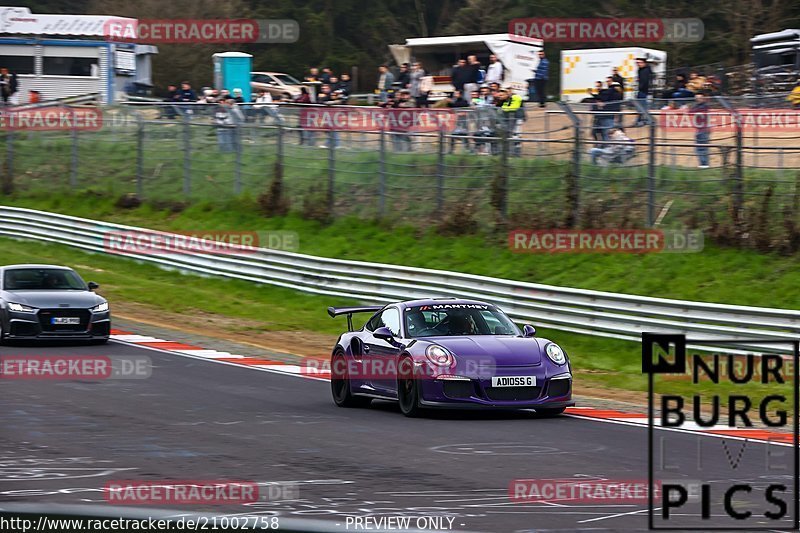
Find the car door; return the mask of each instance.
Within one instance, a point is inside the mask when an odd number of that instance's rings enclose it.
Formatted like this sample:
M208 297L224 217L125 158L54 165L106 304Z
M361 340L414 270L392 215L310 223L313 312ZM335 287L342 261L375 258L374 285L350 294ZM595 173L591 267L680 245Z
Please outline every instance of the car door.
M397 307L391 306L384 309L380 314L379 321L370 321L370 325L377 326L370 330L364 344L365 356L364 354L365 369L371 385L375 390L385 394L395 394L397 389L395 372L397 365L397 359L401 350L401 346L398 341L401 337L400 313ZM379 327L388 327L396 337L392 342L377 338L372 334Z

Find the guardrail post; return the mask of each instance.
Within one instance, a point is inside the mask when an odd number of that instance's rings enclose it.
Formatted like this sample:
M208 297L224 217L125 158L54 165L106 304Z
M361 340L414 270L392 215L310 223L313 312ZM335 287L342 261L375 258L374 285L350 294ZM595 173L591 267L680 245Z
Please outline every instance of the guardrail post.
M183 162L183 176L184 180L183 185L183 191L184 197L188 200L191 193L191 139L190 118L188 114L184 112L182 116L183 120L183 151L184 155Z
M240 195L242 186L241 179L242 155L242 125L235 125L233 130L236 151L235 154L234 179L234 193L236 196Z
M78 129L73 125L70 132L71 138L71 146L70 169L70 177L69 181L71 190L77 188L78 164L79 163L78 158Z
M382 217L385 209L386 168L386 138L385 131L382 127L379 134L379 166L378 201L378 217Z
M333 217L334 213L334 189L336 168L335 167L335 153L337 137L335 131L332 129L327 132L328 165L328 178L327 201L328 216Z
M143 198L144 158L144 137L145 133L144 128L144 122L141 116L137 115L136 150L136 194L139 199Z
M436 198L437 212L442 214L444 206L444 191L445 169L445 161L446 141L444 129L442 125L438 131L438 139L437 172L437 194Z

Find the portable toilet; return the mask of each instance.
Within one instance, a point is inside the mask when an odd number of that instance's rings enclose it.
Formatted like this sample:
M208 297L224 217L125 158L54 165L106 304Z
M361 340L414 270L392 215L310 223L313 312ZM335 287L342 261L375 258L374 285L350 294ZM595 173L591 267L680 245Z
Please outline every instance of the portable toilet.
M243 98L248 103L251 99L251 89L250 85L251 79L252 55L240 52L225 52L213 54L214 68L214 86L218 89L228 89L233 95L234 89L241 89Z

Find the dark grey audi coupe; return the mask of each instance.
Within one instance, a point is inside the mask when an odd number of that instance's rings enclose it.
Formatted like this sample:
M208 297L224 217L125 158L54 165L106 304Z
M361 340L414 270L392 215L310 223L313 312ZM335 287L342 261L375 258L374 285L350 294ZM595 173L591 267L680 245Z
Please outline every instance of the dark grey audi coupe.
M86 340L92 343L101 344L107 342L110 334L110 313L108 301L94 292L99 286L92 282L87 283L73 270L67 267L51 265L22 264L16 265L0 266L0 344L9 340Z

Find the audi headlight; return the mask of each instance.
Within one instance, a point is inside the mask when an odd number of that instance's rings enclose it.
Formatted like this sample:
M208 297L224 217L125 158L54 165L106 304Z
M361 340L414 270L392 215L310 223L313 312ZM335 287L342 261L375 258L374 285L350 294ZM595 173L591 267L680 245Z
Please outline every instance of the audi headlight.
M563 365L566 361L566 356L564 352L557 344L553 343L546 344L545 350L549 358L555 363L559 365Z
M8 303L8 307L11 311L20 312L29 312L31 313L36 312L37 309L32 307L21 304L15 303Z
M452 354L443 347L436 345L431 345L426 348L425 354L428 361L437 366L452 366L454 362L454 358Z
M109 309L109 305L106 301L90 309L90 311L96 313L107 312Z

